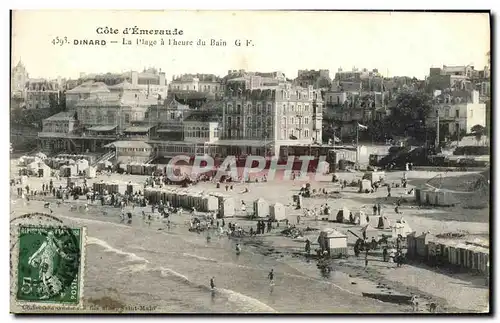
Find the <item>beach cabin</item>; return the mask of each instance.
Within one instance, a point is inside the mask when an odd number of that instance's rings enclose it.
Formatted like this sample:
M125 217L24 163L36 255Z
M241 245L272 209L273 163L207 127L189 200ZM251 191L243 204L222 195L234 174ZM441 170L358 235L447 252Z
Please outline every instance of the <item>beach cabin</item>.
M40 162L38 166L37 173L37 175L38 177L47 178L51 177L51 173L52 171L50 167L44 163L42 162Z
M254 215L257 217L266 217L270 215L270 210L269 203L265 200L261 198L258 199L253 202Z
M280 203L276 203L270 206L270 216L272 221L281 221L286 219L286 211L284 205Z
M78 174L82 173L89 168L89 162L85 159L80 159L76 161L75 164L76 165Z
M62 166L60 169L60 176L63 177L69 177L78 175L76 166L74 165L65 165L67 166Z
M91 179L96 177L96 168L91 166L89 166L84 172L84 174L87 179Z
M370 180L369 180L364 179L359 182L359 193L363 193L371 191L372 187L372 184Z
M344 257L348 255L347 244L347 235L344 234L334 229L330 228L324 228L320 233L318 238L318 242L320 246L321 251L327 251L330 257L338 258L339 257Z

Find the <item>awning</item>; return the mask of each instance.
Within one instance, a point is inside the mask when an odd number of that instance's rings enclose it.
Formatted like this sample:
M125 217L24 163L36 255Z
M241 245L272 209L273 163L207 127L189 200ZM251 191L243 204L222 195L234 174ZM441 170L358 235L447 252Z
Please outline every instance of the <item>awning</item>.
M104 146L107 148L143 148L150 149L151 147L150 145L144 142L140 141L116 141Z
M274 144L274 140L263 141L265 140L219 140L212 143L210 143L210 145L229 146L244 146L257 147L261 147L268 146Z
M127 128L123 131L125 132L132 133L144 133L149 131L153 126L133 126L131 127Z
M91 128L87 129L90 131L102 132L106 131L110 131L115 129L118 127L115 125L107 125L105 126L95 126Z
M184 130L181 128L177 129L158 129L155 131L159 133L174 132L181 132Z

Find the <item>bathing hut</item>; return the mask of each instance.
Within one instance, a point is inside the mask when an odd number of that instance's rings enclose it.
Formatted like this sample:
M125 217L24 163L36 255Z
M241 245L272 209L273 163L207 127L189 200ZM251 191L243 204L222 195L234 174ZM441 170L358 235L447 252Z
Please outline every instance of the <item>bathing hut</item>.
M218 200L215 196L205 195L201 197L203 198L202 199L204 208L206 211L207 212L217 211L218 209Z
M40 162L38 166L37 173L38 177L47 178L51 177L51 168L44 163L42 162Z
M89 166L89 162L87 160L83 159L80 159L76 161L75 164L77 168L77 172L80 173L80 172L83 173Z
M126 193L130 195L131 195L141 190L141 185L140 185L136 183L130 183L130 182L126 184Z
M370 180L368 180L364 179L360 181L359 190L360 193L365 193L367 191L371 191L372 187L372 184Z
M97 182L93 183L93 190L98 193L103 194L106 189L106 183L102 181L101 182Z
M110 193L116 193L124 195L126 193L127 187L125 183L119 182L106 182L105 189Z
M63 177L67 177L76 176L77 174L77 170L75 165L65 165L67 166L62 166L60 169L60 176Z
M96 168L92 166L89 166L84 172L85 177L89 179L95 178L96 176Z
M347 236L344 234L334 229L330 228L324 228L320 233L318 238L318 242L322 251L327 251L330 257L338 257L347 256L348 253L347 248Z
M274 221L281 221L286 219L286 211L284 205L280 203L276 203L270 206L270 216L273 222Z
M257 217L266 217L270 215L270 212L269 203L265 200L261 198L258 199L253 202L254 214Z
M221 206L221 216L224 217L233 217L235 214L235 203L233 198L225 196L226 197L222 197L222 202L220 197L219 199L219 206Z

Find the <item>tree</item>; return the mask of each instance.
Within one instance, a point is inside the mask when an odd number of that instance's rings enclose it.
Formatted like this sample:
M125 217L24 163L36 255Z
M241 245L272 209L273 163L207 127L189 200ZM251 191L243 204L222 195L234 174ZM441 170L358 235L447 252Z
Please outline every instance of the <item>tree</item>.
M391 131L395 134L401 136L407 136L414 137L420 140L424 140L424 138L418 138L426 132L421 130L426 128L425 121L432 111L433 101L431 96L421 91L417 91L406 89L399 93L395 101L396 105L392 110L391 116L389 116L391 127Z
M474 125L471 129L471 133L475 135L475 137L478 142L481 140L482 136L486 134L487 132L485 127L481 125L477 124L478 125Z

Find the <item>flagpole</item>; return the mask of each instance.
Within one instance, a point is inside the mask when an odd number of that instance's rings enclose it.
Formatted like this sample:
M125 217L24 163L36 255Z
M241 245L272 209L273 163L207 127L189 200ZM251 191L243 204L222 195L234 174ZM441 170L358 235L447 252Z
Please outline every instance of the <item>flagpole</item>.
M357 122L356 131L356 164L358 167L359 163L359 153L358 149L359 145L359 122Z

